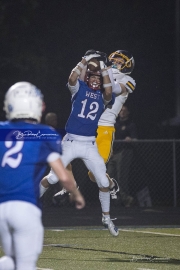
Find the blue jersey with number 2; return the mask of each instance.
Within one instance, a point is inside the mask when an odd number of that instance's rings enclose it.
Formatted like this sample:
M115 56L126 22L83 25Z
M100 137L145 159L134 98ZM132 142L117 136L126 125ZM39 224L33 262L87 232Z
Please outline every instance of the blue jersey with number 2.
M0 191L0 203L12 200L20 200L29 202L39 206L39 184L44 175L45 171L47 167L47 159L49 155L53 152L61 153L61 140L58 134L56 134L55 130L47 126L39 124L32 124L22 121L14 123L6 121L8 122L0 122ZM6 135L6 133L19 130L28 132L33 131L35 134L34 128L38 134L43 133L43 137L29 139L11 140L11 137ZM50 134L55 136L51 139ZM4 133L5 135L5 139L2 139Z

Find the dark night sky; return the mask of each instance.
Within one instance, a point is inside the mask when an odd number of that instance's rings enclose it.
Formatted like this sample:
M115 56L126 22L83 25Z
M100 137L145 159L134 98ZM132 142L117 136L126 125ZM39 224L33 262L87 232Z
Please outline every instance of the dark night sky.
M53 0L49 1L37 0L26 1L20 0L14 1L8 0L4 1L0 0L1 14L0 23L1 45L1 74L0 79L1 89L0 93L1 109L3 105L3 100L6 90L14 83L21 80L27 80L37 85L44 94L47 108L45 112L52 111L57 113L63 128L69 115L71 106L69 92L65 86L70 72L88 49L102 50L108 54L119 49L129 50L134 55L136 66L131 76L136 80L137 86L135 91L129 98L127 102L131 107L133 118L139 127L140 138L158 137L158 124L167 118L175 116L176 112L175 102L176 98L175 83L176 53L176 33L175 6L176 0L99 0L95 1L71 0ZM1 121L5 115L1 111ZM5 4L7 9L3 8Z

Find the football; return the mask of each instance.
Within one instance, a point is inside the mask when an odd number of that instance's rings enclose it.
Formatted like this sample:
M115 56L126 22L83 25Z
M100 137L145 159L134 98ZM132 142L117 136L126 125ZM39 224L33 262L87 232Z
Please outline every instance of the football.
M93 59L89 60L87 67L90 71L99 71L100 69L100 62L95 58L91 58Z

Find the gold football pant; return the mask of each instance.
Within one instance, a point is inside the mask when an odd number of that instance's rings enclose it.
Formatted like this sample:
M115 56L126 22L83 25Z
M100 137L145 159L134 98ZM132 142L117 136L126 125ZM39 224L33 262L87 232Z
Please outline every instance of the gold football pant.
M107 164L110 158L112 153L113 147L114 138L115 130L114 126L98 126L97 133L96 142L98 150L99 153L104 160L105 164ZM88 172L89 177L91 181L96 182L96 181L92 173L93 172Z
M114 126L98 126L97 133L96 142L98 149L98 150L101 156L104 160L105 164L108 162L111 156L113 147L114 138L115 130Z

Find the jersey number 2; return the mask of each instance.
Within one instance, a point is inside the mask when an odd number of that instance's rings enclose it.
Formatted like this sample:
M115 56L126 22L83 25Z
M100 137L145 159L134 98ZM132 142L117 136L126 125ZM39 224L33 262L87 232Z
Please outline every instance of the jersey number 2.
M23 154L21 153L17 153L20 152L23 146L24 142L25 141L17 141L15 145L10 149L6 151L3 157L1 166L4 167L5 167L6 163L7 164L11 167L13 168L17 168L21 162ZM11 141L5 141L5 145L8 149L9 148L11 147L13 142ZM17 157L15 158L13 158L10 156L14 154L17 154Z

